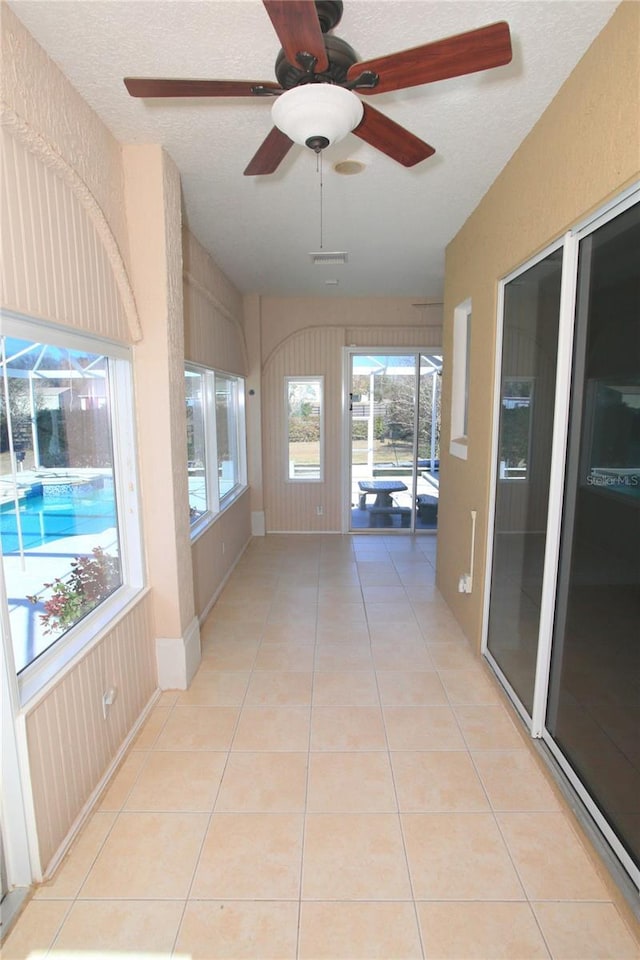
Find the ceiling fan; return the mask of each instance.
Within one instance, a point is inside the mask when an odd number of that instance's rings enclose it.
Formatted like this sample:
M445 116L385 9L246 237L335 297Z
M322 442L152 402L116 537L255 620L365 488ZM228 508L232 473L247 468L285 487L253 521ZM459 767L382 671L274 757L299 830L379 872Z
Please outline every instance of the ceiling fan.
M131 96L140 98L247 97L275 98L272 111L274 126L244 171L245 175L273 174L295 141L317 152L351 132L404 166L411 167L435 153L434 148L359 98L354 91L369 96L481 71L509 63L512 55L509 27L504 21L369 61L361 61L348 43L329 33L340 21L343 10L342 0L262 0L282 47L275 64L277 83L236 80L125 78L124 83Z

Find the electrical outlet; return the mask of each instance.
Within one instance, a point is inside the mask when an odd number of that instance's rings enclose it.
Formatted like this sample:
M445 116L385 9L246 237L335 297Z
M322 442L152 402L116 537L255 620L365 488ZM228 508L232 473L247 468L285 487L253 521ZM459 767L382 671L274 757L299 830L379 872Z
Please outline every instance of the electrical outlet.
M318 516L323 516L323 507L322 505L318 505L316 508L317 517Z
M102 702L103 714L104 719L106 720L108 716L110 708L116 700L118 691L114 686L105 691L103 694Z

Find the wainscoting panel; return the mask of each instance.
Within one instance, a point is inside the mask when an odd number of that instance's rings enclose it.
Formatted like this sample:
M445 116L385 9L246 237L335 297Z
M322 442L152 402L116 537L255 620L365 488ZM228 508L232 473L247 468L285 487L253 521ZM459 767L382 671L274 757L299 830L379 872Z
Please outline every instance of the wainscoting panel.
M186 229L183 233L185 344L185 359L219 370L240 375L247 375L247 360L243 329L241 325L242 302L240 297L209 255Z
M81 660L60 681L26 716L26 727L40 859L44 869L50 863L157 686L150 595L146 596ZM105 721L102 712L102 694L111 687L117 688L117 697Z
M265 366L263 374L263 459L267 531L339 531L341 484L342 351L345 333L342 327L307 329L290 337L276 349ZM284 391L285 376L320 376L324 376L324 480L320 482L288 482L286 478L286 421ZM317 514L317 506L324 508L321 516Z
M229 574L242 553L251 537L251 522L249 506L250 492L247 490L230 506L215 521L192 545L195 608L196 616L200 619L207 613Z
M60 158L55 166L46 162L48 158L30 150L16 137L2 128L2 190L0 201L2 212L2 265L0 273L0 297L3 307L37 318L42 318L121 342L129 342L138 335L135 306L117 246L103 216L88 191L77 186L77 179ZM24 135L24 126L18 126L15 133Z

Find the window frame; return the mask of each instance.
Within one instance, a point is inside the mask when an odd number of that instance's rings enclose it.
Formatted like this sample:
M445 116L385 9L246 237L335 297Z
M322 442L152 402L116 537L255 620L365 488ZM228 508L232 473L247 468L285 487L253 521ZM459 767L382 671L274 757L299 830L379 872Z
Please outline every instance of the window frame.
M192 542L199 538L216 520L247 488L246 420L245 397L245 378L240 375L212 368L185 360L184 369L203 377L202 384L205 455L205 482L207 509L190 524L190 534ZM234 441L236 456L236 480L232 488L224 494L220 495L219 480L218 447L216 409L216 377L232 381L234 385L233 396L233 405L235 426Z
M213 476L217 459L215 430L210 431L209 426L212 390L212 380L211 371L199 365L185 361L185 379L188 372L201 378L202 413L204 441L204 480L206 508L190 525L191 535L207 526L212 516L216 511L212 509L214 502L217 509L217 490L212 489L211 477ZM187 457L187 470L189 461Z
M11 669L16 680L19 704L23 707L44 691L72 667L80 655L84 655L99 642L105 633L145 588L142 531L141 531L135 422L133 364L131 349L127 346L89 333L74 331L49 322L38 320L9 311L1 311L2 333L9 337L43 343L60 348L97 353L105 357L109 368L109 403L113 450L113 479L117 508L117 525L122 584L17 674ZM3 564L1 600L9 623ZM14 664L12 637L10 629L6 637L5 653L10 647L10 664Z
M515 375L505 375L502 379L500 420L500 440L504 442L505 410L512 409L506 406L505 400L509 399L514 400L520 399L529 401L521 405L528 410L527 427L527 451L524 471L520 476L508 471L520 468L506 467L501 464L499 476L500 482L504 483L525 484L529 482L531 473L532 438L535 389L536 378L529 375L520 376ZM525 397L507 396L507 391L509 383L529 384L529 394Z
M324 413L325 401L324 375L316 375L302 376L286 375L284 379L284 420L285 424L284 437L285 450L284 457L285 481L292 484L324 483L325 446L324 439L324 423L325 417ZM289 450L290 445L289 432L289 387L291 383L307 383L319 385L320 402L319 423L320 438L319 443L318 476L291 476Z
M244 378L221 371L214 371L214 399L213 397L216 429L216 466L217 470L219 509L223 510L229 502L233 502L247 485L246 442L245 386ZM231 488L224 493L220 492L222 477L221 473L222 467L219 457L219 449L217 395L217 385L216 378L224 380L232 384L231 395L232 411L234 415L232 424L229 424L229 419L227 411L227 430L229 434L230 446L233 453L234 472L235 480Z
M471 328L472 322L472 302L469 298L454 308L453 329L452 397L451 410L450 454L466 461L468 453L468 428L470 381Z

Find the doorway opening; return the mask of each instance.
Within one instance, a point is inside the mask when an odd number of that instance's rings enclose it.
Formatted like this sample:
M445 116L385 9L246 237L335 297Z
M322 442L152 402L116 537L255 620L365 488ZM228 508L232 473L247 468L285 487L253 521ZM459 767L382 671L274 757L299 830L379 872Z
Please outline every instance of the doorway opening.
M377 353L351 349L347 353L347 400L349 531L358 533L373 532L383 533L435 532L437 528L439 489L441 380L442 354L418 350Z

